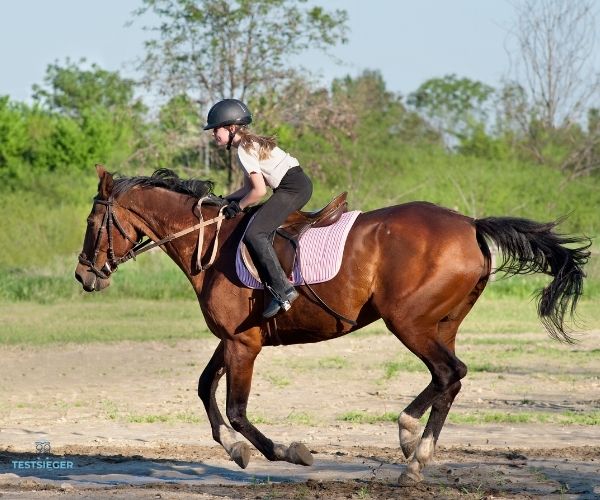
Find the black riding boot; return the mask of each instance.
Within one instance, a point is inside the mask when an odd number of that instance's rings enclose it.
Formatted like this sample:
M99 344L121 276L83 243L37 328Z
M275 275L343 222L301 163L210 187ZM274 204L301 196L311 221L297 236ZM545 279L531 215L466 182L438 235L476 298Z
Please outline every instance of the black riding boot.
M259 248L254 248L248 247L260 277L265 287L265 308L263 312L263 318L270 318L274 316L281 310L287 311L293 302L298 297L298 293L294 288L282 268L271 243L267 241L258 243Z

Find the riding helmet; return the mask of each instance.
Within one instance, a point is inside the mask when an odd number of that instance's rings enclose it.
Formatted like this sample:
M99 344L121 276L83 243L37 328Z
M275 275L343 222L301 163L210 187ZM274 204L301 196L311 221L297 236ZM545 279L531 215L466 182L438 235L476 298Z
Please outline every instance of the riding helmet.
M239 125L246 125L252 122L252 115L249 109L242 101L235 99L225 99L214 104L208 113L207 123L204 127L204 130L208 130L220 127L234 124Z

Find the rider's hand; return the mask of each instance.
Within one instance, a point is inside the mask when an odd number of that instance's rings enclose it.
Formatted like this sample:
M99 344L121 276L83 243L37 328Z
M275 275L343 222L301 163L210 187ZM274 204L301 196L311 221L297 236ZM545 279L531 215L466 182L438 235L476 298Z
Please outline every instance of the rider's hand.
M226 219L230 219L234 217L239 214L242 210L238 202L234 200L233 200L228 203L228 205L224 207L223 212L222 212Z

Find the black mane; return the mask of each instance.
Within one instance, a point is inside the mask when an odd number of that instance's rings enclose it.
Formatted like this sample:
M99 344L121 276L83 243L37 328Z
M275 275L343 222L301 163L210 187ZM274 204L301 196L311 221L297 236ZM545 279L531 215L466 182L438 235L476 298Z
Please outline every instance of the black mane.
M157 169L151 176L123 177L115 178L112 194L115 198L135 187L148 188L160 187L168 190L198 198L212 194L214 185L212 181L206 181L195 179L182 179L172 170L165 168Z

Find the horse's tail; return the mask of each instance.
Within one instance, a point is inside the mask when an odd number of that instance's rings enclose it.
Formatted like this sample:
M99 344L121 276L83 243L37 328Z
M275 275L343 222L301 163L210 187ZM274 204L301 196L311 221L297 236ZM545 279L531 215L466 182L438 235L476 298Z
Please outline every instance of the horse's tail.
M574 341L565 329L564 321L567 310L573 318L578 300L583 292L584 267L590 256L589 248L592 242L589 238L562 235L552 231L562 220L546 223L540 223L521 218L501 217L491 217L475 220L475 225L480 243L483 236L493 241L501 251L504 261L495 272L502 271L509 275L543 273L552 276L553 280L544 288L538 292L538 316L549 334L555 339L570 343Z

